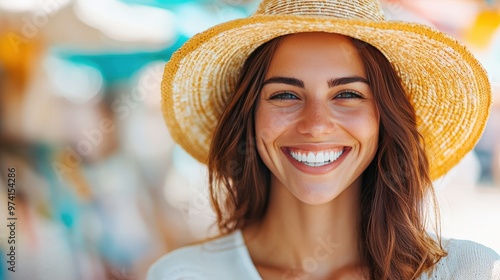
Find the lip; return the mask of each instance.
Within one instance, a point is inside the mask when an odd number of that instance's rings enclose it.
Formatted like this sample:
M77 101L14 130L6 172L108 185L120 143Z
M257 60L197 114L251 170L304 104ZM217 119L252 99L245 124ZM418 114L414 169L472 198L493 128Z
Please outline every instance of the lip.
M340 165L351 150L351 148L344 146L340 146L332 147L332 145L308 145L301 145L290 147L282 147L281 149L284 154L294 167L303 172L308 174L315 175L320 175L325 174L335 169ZM301 149L310 151L314 152L318 152L323 150L338 149L341 147L343 147L343 154L335 161L325 165L315 167L306 165L299 162L292 157L290 153L290 148L295 149Z

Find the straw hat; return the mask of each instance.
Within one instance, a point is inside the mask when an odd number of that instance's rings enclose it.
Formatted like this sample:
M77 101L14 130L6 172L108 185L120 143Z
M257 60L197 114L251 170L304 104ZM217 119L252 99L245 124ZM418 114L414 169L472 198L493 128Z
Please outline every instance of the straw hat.
M254 15L247 18L230 21L216 26L196 35L185 43L172 57L165 67L162 85L162 105L165 119L174 140L196 159L206 164L212 134L228 99L234 89L242 66L247 57L260 45L281 35L303 32L326 32L342 34L367 42L380 50L392 64L399 75L409 98L416 110L418 129L424 137L426 149L431 167L431 178L435 179L444 174L464 157L475 145L483 132L491 104L491 89L486 73L480 64L465 47L449 36L429 27L413 23L386 21L378 0L264 0Z

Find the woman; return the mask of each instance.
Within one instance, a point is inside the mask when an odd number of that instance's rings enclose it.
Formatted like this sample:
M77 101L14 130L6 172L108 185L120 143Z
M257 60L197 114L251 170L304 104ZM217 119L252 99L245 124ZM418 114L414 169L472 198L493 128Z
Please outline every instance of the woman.
M424 200L433 194L431 181L445 173L473 148L481 134L488 115L491 93L485 72L469 52L454 40L439 32L420 25L384 21L378 3L371 1L291 1L269 0L263 2L252 17L222 24L195 36L180 49L166 66L162 89L165 118L175 140L197 159L208 164L211 196L217 215L221 237L174 251L161 259L150 269L148 279L471 279L500 279L500 257L492 250L473 242L433 238L426 232L423 207Z

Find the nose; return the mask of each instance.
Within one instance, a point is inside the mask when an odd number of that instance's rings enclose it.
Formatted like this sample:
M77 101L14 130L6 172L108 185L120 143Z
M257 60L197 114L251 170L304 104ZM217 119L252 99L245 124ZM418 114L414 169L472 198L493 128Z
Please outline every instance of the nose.
M297 125L297 129L299 133L306 135L313 138L318 138L324 135L332 132L335 126L333 115L329 103L322 100L308 101L304 106L301 113L300 120Z

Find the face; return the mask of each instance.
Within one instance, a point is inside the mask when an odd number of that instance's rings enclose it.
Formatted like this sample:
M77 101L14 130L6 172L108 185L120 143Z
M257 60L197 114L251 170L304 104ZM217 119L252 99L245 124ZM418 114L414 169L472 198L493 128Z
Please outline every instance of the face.
M286 36L280 43L271 61L257 105L255 116L255 124L257 148L262 160L272 173L271 182L272 187L284 187L299 200L314 205L326 203L334 199L347 188L355 184L361 184L360 176L372 160L376 152L379 129L379 116L361 59L349 38L337 34L319 33L300 33Z

